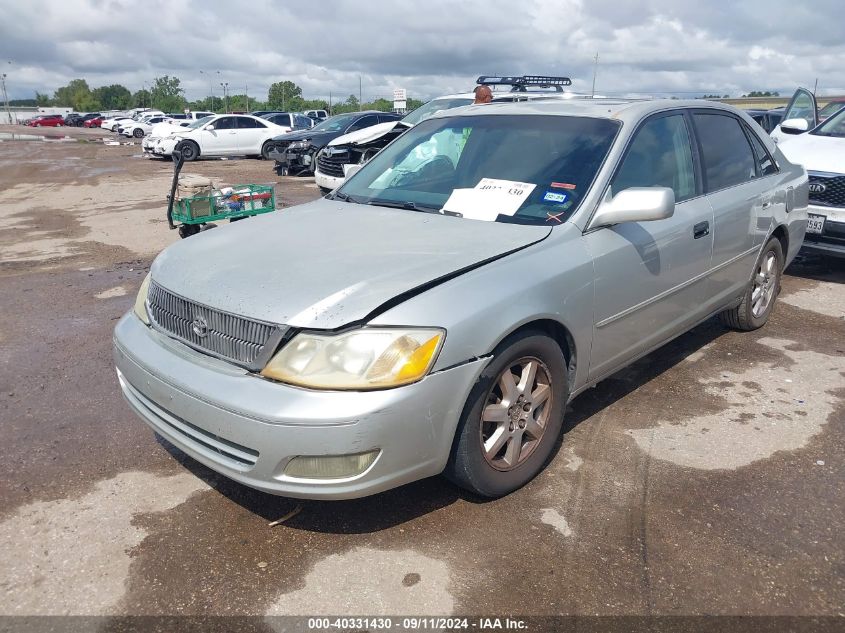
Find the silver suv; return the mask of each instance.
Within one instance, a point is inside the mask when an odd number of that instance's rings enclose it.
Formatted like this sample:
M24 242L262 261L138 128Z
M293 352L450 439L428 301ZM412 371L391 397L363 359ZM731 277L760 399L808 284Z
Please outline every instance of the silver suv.
M133 309L115 327L114 352L121 388L130 405L155 431L210 468L259 490L295 497L335 499L367 495L440 473L481 496L502 496L527 483L553 456L569 399L716 313L740 331L762 327L774 308L782 272L801 246L807 221L808 185L806 170L789 162L750 117L731 107L704 101L555 100L470 106L445 112L420 123L387 147L329 197L197 235L167 248L155 261Z

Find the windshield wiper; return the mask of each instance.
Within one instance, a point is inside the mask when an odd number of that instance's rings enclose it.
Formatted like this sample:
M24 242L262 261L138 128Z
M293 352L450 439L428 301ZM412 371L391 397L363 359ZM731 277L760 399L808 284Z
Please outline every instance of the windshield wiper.
M330 195L327 199L334 200L339 200L343 201L358 204L362 203L358 200L353 198L347 194L337 191Z
M434 213L439 214L441 211L441 207L434 205L429 205L407 201L397 201L382 199L374 199L367 202L366 204L374 206L381 206L391 208L403 209L428 213Z

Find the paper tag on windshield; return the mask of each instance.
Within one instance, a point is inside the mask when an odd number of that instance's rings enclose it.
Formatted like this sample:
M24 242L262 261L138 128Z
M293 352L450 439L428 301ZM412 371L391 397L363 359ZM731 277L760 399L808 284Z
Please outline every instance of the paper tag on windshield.
M474 189L456 189L445 205L444 210L461 213L465 217L490 221L494 221L498 215L513 216L525 201L536 186L535 184L488 178L482 178Z

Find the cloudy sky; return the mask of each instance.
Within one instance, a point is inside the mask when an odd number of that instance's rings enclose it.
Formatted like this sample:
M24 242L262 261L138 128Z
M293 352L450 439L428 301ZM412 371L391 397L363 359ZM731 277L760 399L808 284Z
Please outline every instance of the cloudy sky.
M74 78L86 78L91 87L120 82L134 91L159 74L179 76L190 100L220 93L220 81L228 82L233 95L248 86L249 94L266 99L268 84L287 78L302 86L307 98L345 97L358 91L360 76L364 99L391 95L394 87L405 87L410 97L423 98L470 89L479 74L560 74L572 77L575 90L590 91L595 53L599 54L597 94L740 94L753 90L774 90L790 95L797 85L812 86L818 77L820 94L845 94L845 22L841 14L842 0L741 0L466 0L449 2L441 0L324 0L317 2L191 0L0 0L0 58L11 98L33 98L35 90L50 93Z

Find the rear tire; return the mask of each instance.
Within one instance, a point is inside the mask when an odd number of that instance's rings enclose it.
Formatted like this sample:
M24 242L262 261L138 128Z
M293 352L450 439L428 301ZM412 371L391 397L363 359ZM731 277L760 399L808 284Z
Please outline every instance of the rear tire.
M319 190L322 195L326 195L330 193L331 193L332 189L326 188L327 187L318 186Z
M269 152L273 150L274 145L271 141L267 141L262 145L260 157L265 160L270 160Z
M766 243L755 265L751 279L739 305L734 308L720 313L720 319L725 325L733 329L743 331L751 331L764 326L772 312L779 292L784 260L783 250L780 242L775 236Z
M486 497L500 497L520 488L536 476L546 465L558 445L569 391L565 358L559 346L553 339L539 332L525 331L509 338L498 347L492 360L482 373L469 395L458 426L451 454L444 473L452 482L476 494Z
M133 136L136 138L143 138L145 135L143 130L139 128L136 128L133 132Z

